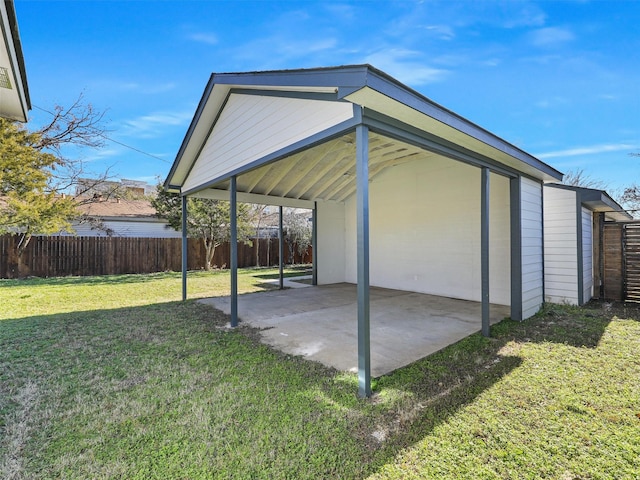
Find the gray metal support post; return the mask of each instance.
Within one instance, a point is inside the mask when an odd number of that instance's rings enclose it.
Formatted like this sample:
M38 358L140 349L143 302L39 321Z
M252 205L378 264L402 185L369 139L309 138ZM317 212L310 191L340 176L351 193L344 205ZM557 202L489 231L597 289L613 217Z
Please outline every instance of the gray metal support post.
M187 196L181 196L182 216L181 222L182 250L181 268L182 276L182 301L186 301L187 297L187 279L188 257L187 215L188 213L187 202Z
M582 198L581 194L577 192L576 195L576 223L577 245L577 289L578 305L584 305L584 256L583 234L582 215Z
M238 323L238 283L237 272L238 268L237 247L237 194L236 177L232 176L230 180L230 248L231 297L230 299L231 321L231 327L236 327Z
M598 236L598 256L599 286L598 284L599 292L599 298L603 300L605 295L604 284L604 226L605 212L599 212L597 218L599 235Z
M358 394L362 399L371 396L370 336L370 306L369 263L369 183L368 148L368 127L359 124L356 128L356 150L357 214L357 292L358 314Z
M511 253L511 319L518 321L523 320L522 289L522 247L521 192L521 177L510 178L510 237L511 243L510 247Z
M490 303L489 258L489 245L490 237L489 233L490 199L490 173L488 168L484 167L481 170L481 288L482 310L482 335L486 337L490 337Z
M318 263L318 257L317 248L318 244L317 239L317 202L314 202L314 207L312 211L312 285L316 286L318 283L317 277Z
M283 207L279 205L279 228L278 232L279 244L279 288L280 290L284 289L284 241L283 218Z

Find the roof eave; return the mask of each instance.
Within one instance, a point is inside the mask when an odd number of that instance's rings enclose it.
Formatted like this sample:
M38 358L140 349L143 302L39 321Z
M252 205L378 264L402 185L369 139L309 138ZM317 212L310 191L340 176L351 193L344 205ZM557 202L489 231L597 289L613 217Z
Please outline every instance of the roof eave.
M195 129L198 124L214 86L214 80L215 74L211 74L200 100L198 106L173 163L164 183L164 189L168 191L179 192L180 186L172 183L173 178L175 174L179 164L183 157L187 147L194 133Z
M604 190L590 188L570 185L550 183L545 186L567 190L575 191L577 195L577 200L591 210L597 212L601 212L614 215L618 221L623 221L632 219L633 217Z
M26 70L15 10L15 6L13 0L4 0L3 5L2 26L3 38L11 71L13 83L15 84L15 93L19 107L13 110L7 117L8 118L22 122L28 121L28 111L31 110L31 103L28 86ZM15 111L19 108L19 112Z
M164 183L165 190L178 194L183 181L175 178L179 166L195 134L199 123L205 113L208 104L216 85L224 86L226 91L234 87L263 87L267 88L284 87L294 88L313 87L333 88L337 93L339 88L361 88L365 85L368 69L373 68L369 65L353 65L351 66L329 67L309 69L281 70L254 72L228 73L212 73L202 95L193 118L170 170Z
M29 111L32 108L29 91L23 51L18 26L14 2L13 0L5 0L7 7L9 22L12 34L12 37L18 64L18 70L19 70L22 82L23 93L26 101L26 107Z
M562 180L563 174L554 168L528 153L467 119L433 101L427 97L402 83L384 72L369 65L366 81L366 86L383 94L445 124L517 159L557 180Z
M444 124L515 159L536 171L540 171L544 180L562 180L562 173L538 159L473 123L434 102L385 73L367 64L357 65L308 69L234 73L214 73L210 77L195 114L164 184L166 190L178 193L190 169L181 165L187 151L191 148L190 156L194 156L191 163L195 160L210 131L211 126L198 126L205 116L213 123L219 112L209 111L208 105L217 86L221 86L220 95L228 94L232 87L257 88L334 88L338 99L349 100L349 96L367 87L380 93ZM199 144L192 146L192 141Z

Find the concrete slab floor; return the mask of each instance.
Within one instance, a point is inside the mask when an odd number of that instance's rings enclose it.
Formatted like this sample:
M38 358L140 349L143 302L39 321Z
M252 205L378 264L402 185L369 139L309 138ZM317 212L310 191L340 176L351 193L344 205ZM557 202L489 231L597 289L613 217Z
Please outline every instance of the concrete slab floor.
M357 371L357 310L356 285L342 283L308 288L299 288L240 295L238 299L239 320L262 330L261 334L264 342L286 353L303 356L343 371ZM481 303L404 291L371 287L370 308L371 374L375 377L379 377L431 354L476 332L481 330ZM200 300L228 314L230 313L230 297L218 297ZM496 323L511 314L508 306L492 304L490 309L491 323Z

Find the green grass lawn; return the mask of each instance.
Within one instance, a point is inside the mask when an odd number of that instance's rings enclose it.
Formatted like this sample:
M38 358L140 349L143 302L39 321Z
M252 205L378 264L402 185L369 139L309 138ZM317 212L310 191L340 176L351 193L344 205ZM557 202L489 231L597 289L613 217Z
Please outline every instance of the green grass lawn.
M505 321L492 328L493 339L474 335L423 360L377 380L372 400L357 400L357 377L275 351L258 343L258 332L245 326L233 331L224 327L229 319L219 312L192 300L181 303L180 274L166 274L0 281L0 478L293 478L526 478L595 479L640 478L640 310L597 303L586 308L550 307L524 323ZM189 298L228 294L228 272L189 273ZM264 283L265 277L277 278L276 270L240 270L240 293L274 288Z

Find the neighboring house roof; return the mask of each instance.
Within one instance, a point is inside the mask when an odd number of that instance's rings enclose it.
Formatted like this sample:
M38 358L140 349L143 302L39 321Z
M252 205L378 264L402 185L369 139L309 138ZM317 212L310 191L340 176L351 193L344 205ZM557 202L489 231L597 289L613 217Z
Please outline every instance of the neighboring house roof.
M13 0L2 0L0 4L0 22L2 33L0 37L0 116L22 122L27 122L27 113L31 108L30 98L28 88L25 64L22 50L14 4Z
M434 102L370 65L259 72L212 74L164 186L171 191L217 198L216 194L229 189L228 181L231 176L244 174L245 178L238 181L238 200L259 203L255 195L267 196L282 205L309 208L314 200L343 200L356 191L352 159L355 155L355 126L363 124L369 128L370 163L372 176L393 165L429 155L441 155L481 166L489 166L494 172L512 176L522 174L544 181L558 181L563 177L560 172L517 147Z
M149 200L140 200L111 199L91 202L79 205L78 210L83 214L102 219L152 219L161 222L167 222L156 216L156 210Z
M140 200L108 199L105 200L96 200L78 205L77 210L82 214L98 218L108 218L131 219L150 218L162 222L167 221L156 216L156 210L149 200ZM0 208L6 207L7 203L6 199L0 195ZM82 198L78 198L78 201L82 202Z
M575 191L577 195L577 201L589 209L596 212L604 212L607 220L624 222L625 221L633 220L633 217L626 211L604 190L561 184L549 183L544 186L549 187Z
M107 200L99 200L80 205L78 209L86 218L74 222L75 235L82 236L104 236L170 238L180 238L182 233L170 227L166 220L157 216L156 211L149 200L105 199Z

